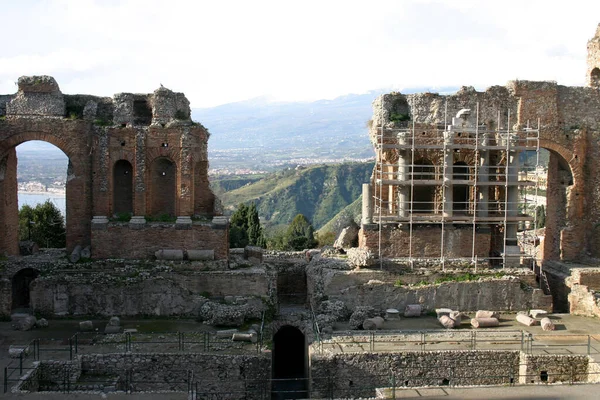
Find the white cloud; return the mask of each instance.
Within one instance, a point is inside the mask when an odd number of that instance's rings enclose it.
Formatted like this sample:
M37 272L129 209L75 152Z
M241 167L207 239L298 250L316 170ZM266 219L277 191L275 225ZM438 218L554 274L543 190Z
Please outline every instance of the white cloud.
M584 84L586 41L593 35L600 18L600 4L574 0L566 7L563 2L535 0L524 2L515 0L493 1L460 0L444 1L439 0L307 1L294 3L279 1L237 1L219 2L172 0L168 2L160 0L43 0L36 3L13 4L5 11L4 32L12 32L0 56L0 93L14 92L14 81L23 74L54 74L64 92L109 95L122 91L150 92L162 84L177 91L184 91L194 106L207 106L264 95L290 100L325 98L382 87L452 86L469 85L480 87L504 83L511 79L555 80L563 84Z

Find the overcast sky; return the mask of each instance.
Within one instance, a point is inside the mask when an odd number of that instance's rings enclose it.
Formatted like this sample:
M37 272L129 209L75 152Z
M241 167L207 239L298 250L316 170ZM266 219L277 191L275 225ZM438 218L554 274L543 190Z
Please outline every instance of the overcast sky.
M55 76L64 94L82 93L110 96L118 92L152 92L161 84L173 90L185 92L194 107L206 107L265 95L278 100L314 100L382 88L441 87L471 85L480 89L514 79L553 80L566 85L584 85L586 69L586 43L594 34L600 20L600 1L584 0L557 1L505 0L458 1L411 0L277 1L247 0L243 1L123 0L0 0L0 24L3 40L0 49L0 93L15 93L18 76L45 74Z

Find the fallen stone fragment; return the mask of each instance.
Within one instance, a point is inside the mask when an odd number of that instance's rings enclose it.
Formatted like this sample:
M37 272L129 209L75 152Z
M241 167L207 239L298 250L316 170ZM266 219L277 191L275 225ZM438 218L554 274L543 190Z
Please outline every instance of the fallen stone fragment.
M444 328L451 329L457 328L460 323L457 321L451 318L447 315L443 315L438 318L438 319L441 324Z
M551 320L547 317L543 318L542 318L540 322L541 326L544 331L553 331L555 330L555 326Z
M237 329L228 329L226 330L221 330L216 332L216 336L219 338L228 337L230 337L235 334L239 332L238 331Z
M458 311L451 311L451 312L449 315L450 318L454 320L459 324L463 321L461 320L468 318L468 316L462 312Z
M405 307L404 316L407 317L420 317L422 312L422 306L419 304L410 304Z
M36 321L35 326L39 328L45 328L49 326L48 320L44 318L40 318L40 319Z
M82 259L83 258L87 259L91 258L91 247L88 245L82 249L80 254Z
M373 330L380 329L382 328L384 323L384 319L380 317L372 317L374 318L365 319L362 325L364 330Z
M69 257L69 260L73 263L75 263L80 260L81 256L82 247L81 245L77 245L72 252Z
M542 318L547 316L548 312L544 310L537 309L533 309L529 311L529 315L533 318Z
M400 319L399 316L399 312L397 309L391 308L390 309L386 309L386 320L396 320Z
M538 320L537 322L535 319L523 314L517 314L516 319L516 320L522 324L529 326L537 325Z
M84 321L81 321L79 324L79 330L82 331L92 331L94 330L92 321L88 320Z
M35 325L37 320L34 316L28 314L20 313L16 313L11 315L11 321L12 327L16 330L23 331L27 331L32 329Z
M484 310L479 310L478 312L477 310L475 317L476 319L481 318L493 318L498 319L499 317L499 313L494 311Z
M450 314L453 310L449 308L439 308L435 310L438 319L442 316L449 316Z
M232 341L243 341L247 342L256 343L258 339L256 332L252 333L234 333L232 337Z
M12 358L19 358L22 353L23 357L28 356L29 352L29 347L26 345L10 345L9 348L9 357Z
M499 321L497 318L493 318L489 317L491 318L475 318L471 319L471 324L474 328L495 327L499 326Z
M113 326L120 326L120 321L119 317L115 316L114 316L112 317L111 317L108 323L108 325Z

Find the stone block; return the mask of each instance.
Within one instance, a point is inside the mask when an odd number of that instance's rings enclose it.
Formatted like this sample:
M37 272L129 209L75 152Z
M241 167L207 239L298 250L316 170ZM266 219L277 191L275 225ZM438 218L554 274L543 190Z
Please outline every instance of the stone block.
M353 224L342 229L339 235L335 241L333 247L338 248L346 249L358 246L358 238L359 228L354 222Z
M187 258L191 261L213 261L215 258L215 254L214 250L187 250Z
M192 228L192 221L191 217L187 216L178 216L175 223L175 229L182 230L188 230Z
M183 250L169 249L162 249L164 250L159 250L155 252L155 256L157 260L161 260L182 261L184 258L184 254Z
M48 320L44 318L41 318L37 320L35 326L38 328L45 328L49 326Z
M108 323L108 325L113 326L120 326L120 318L116 316L112 316L114 317L111 317Z
M104 332L107 334L111 334L120 333L121 331L121 327L119 326L106 325Z
M22 354L24 358L26 356L29 354L29 346L27 345L10 345L9 348L8 353L10 358L17 358L21 357Z
M91 225L91 229L94 230L106 230L108 226L109 220L106 216L94 216L92 219Z
M410 305L406 305L404 312L404 316L407 317L420 317L422 313L422 306L419 304L408 304Z
M92 321L88 320L84 321L81 321L79 324L79 330L83 332L93 331L94 330L93 323Z
M132 216L129 222L129 228L132 229L143 229L146 225L147 222L144 216Z
M37 321L35 317L31 315L22 313L16 313L11 315L11 325L15 330L26 331L30 330L35 327L36 321Z

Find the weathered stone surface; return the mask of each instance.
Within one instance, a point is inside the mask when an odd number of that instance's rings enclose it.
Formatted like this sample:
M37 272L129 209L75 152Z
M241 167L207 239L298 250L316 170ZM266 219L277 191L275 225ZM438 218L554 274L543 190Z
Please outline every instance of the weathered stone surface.
M319 312L323 314L327 314L333 316L336 321L346 320L351 314L350 310L346 306L342 301L327 300L322 302L319 306Z
M38 328L45 328L49 326L48 320L44 318L41 318L37 320L35 326Z
M359 227L354 223L352 224L342 229L342 230L335 241L333 247L336 248L346 249L358 246L358 237Z
M109 321L108 324L108 325L113 326L120 326L120 318L116 316L112 316Z
M155 256L157 260L161 260L182 261L184 258L184 254L183 250L171 249L163 249L155 252Z
M348 260L348 264L355 268L364 267L369 267L375 265L376 261L374 254L370 251L362 249L356 248L351 248L347 250Z
M422 306L419 304L408 304L410 305L406 305L404 312L404 316L407 317L420 317L422 312Z
M546 331L551 331L555 330L555 326L553 322L547 317L541 319L540 324L543 330Z
M79 324L79 330L85 332L94 330L93 323L91 320L87 320L85 321L81 321Z
M460 324L460 322L456 320L451 318L447 315L441 315L438 319L438 320L444 328L451 329L457 328Z
M517 314L516 319L517 321L526 326L530 326L537 325L537 321L535 319L528 316L524 314Z
M20 240L19 245L20 254L24 256L26 255L30 255L35 254L39 252L39 246L33 241L21 241Z
M31 315L27 314L16 313L11 315L11 325L15 330L26 331L30 330L35 327L36 321L36 317Z
M17 358L21 357L22 354L23 358L29 354L29 346L27 345L10 345L9 348L8 353L10 358Z
M228 326L242 326L246 320L255 319L259 319L265 307L260 300L254 300L242 305L230 305L211 302L210 301L203 304L200 308L198 314L198 319L211 325Z
M495 327L499 326L499 320L496 318L489 317L485 318L483 317L479 317L481 318L475 318L471 319L471 324L474 328Z
M495 312L496 311L482 310L478 310L476 313L475 318L499 318L499 313Z
M362 326L363 330L372 330L383 329L384 321L384 319L378 316L377 317L369 318L364 320Z
M214 250L188 250L186 251L187 255L187 258L192 261L211 261L215 259L215 254Z
M363 323L365 319L372 318L378 315L378 313L373 307L367 306L360 306L356 307L354 311L350 317L349 323L350 329L361 329Z
M74 263L78 262L81 258L82 247L81 245L77 245L70 254L69 259L72 263Z

